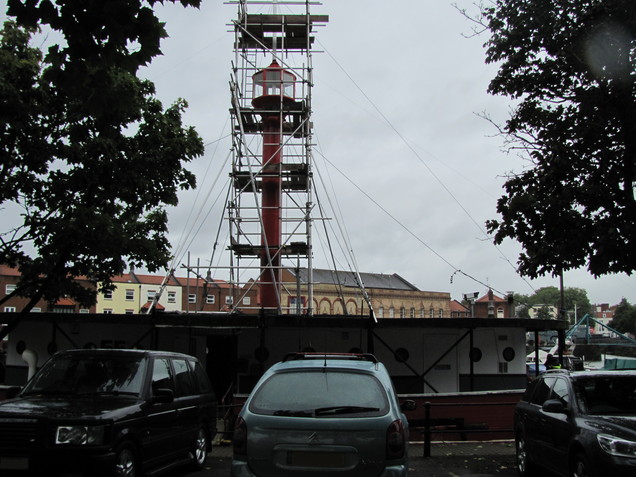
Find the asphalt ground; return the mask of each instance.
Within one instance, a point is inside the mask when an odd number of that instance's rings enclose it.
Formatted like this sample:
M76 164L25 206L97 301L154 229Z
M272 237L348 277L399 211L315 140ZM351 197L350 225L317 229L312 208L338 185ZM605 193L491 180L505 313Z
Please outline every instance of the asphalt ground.
M409 454L409 477L485 477L489 476L506 477L518 476L515 466L515 450L513 441L506 441L468 442L432 442L431 447L431 457L423 457L423 444L411 444ZM215 446L213 450L208 457L205 470L195 475L212 475L216 477L230 477L231 446Z

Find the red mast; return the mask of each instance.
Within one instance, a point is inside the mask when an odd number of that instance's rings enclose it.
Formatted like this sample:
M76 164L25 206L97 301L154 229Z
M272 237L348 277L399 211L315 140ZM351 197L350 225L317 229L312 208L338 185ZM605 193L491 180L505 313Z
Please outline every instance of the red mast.
M282 234L281 229L282 175L283 125L286 107L295 103L295 75L284 69L274 60L269 66L253 75L254 95L252 104L262 117L263 138L262 165L261 173L262 177L261 203L262 221L260 263L261 267L259 279L260 283L259 291L261 307L268 309L280 309L281 255L281 245Z

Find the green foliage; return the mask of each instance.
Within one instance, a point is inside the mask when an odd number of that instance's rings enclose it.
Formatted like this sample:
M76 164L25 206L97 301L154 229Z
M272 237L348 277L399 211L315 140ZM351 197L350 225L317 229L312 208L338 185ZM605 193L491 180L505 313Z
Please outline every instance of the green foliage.
M524 306L524 310L519 313L519 317L529 317L528 313L528 309L534 306L541 305L551 305L559 308L561 301L561 296L560 289L553 286L538 288L535 293L531 295L514 295L515 303ZM576 309L576 317L581 318L586 314L592 314L593 308L585 290L573 287L564 287L564 308L571 323L574 323ZM540 318L552 318L546 310L540 309L539 312Z
M609 324L609 326L623 333L630 333L636 335L636 306L629 303L624 297L621 302L617 307L614 313L614 318Z
M43 0L39 2L8 0L8 14L16 19L5 24L0 41L0 205L20 207L22 220L15 228L0 230L0 261L20 268L22 275L20 294L35 299L42 297L52 302L67 294L86 304L94 303L95 293L77 285L73 278L83 276L95 283L102 282L109 286L111 276L123 273L129 263L154 271L166 266L170 259L165 206L178 204L178 190L195 187L195 178L183 165L203 153L203 143L195 130L182 124L182 115L187 105L182 99L165 109L156 97L153 83L137 77L138 69L160 53L160 41L167 33L153 12L154 0ZM58 32L61 40L43 52L28 45L32 34L42 27ZM199 6L200 0L181 0L184 6Z
M617 272L631 273L636 268L636 201L633 193L636 180L636 70L636 3L632 0L550 0L494 0L481 5L481 17L477 20L492 34L487 43L487 61L499 65L498 73L489 85L489 93L508 96L516 101L515 110L501 131L511 149L523 151L530 164L524 171L507 179L504 195L498 201L497 210L502 218L486 222L497 244L508 238L517 239L524 246L518 262L520 273L534 278L584 266L595 276Z

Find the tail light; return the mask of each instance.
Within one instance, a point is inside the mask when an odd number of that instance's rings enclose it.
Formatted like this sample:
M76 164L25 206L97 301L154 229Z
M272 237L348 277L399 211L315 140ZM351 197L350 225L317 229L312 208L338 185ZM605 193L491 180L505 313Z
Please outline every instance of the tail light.
M404 427L402 421L399 419L391 423L387 430L386 437L386 459L389 460L399 459L404 457L405 449L405 436Z
M241 417L237 417L235 424L233 435L233 451L234 455L241 455L245 456L247 453L247 427L245 421Z

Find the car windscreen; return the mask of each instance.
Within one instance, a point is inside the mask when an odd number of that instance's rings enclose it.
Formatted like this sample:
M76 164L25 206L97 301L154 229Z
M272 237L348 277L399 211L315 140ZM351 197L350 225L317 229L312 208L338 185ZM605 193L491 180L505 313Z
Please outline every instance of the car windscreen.
M71 355L66 355L58 357L53 357L33 378L25 387L21 394L76 395L108 394L119 395L117 394L137 395L141 393L146 364L146 360L139 356L116 356L94 355L89 356Z
M598 415L612 414L619 415L636 415L636 375L622 375L618 374L610 376L596 376L577 379L574 385L575 393L579 408L584 413Z
M385 415L388 411L388 401L386 392L379 381L371 374L331 370L303 370L277 373L273 375L255 390L249 406L250 411L259 414L300 417L360 417Z

